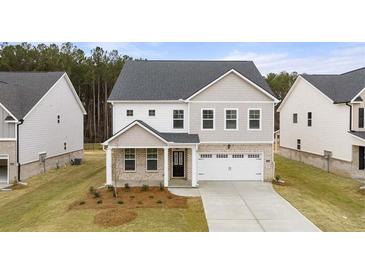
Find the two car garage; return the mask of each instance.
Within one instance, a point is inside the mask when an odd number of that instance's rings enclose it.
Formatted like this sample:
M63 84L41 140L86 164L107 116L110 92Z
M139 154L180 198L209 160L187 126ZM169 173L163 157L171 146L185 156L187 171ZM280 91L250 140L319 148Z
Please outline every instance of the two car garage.
M245 181L263 181L264 175L264 160L263 153L200 153L198 157L198 180L211 181L211 180L220 181L232 181L236 180Z

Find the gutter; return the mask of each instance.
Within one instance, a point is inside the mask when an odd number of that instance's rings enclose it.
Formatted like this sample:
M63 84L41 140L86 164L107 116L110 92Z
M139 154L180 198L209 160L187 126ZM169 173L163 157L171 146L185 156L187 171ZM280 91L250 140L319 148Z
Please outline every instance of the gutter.
M353 131L352 126L352 105L350 105L347 101L345 104L350 107L350 119L349 123L350 121L349 127L349 131L352 132Z
M19 150L20 152L19 147L19 126L23 124L24 120L22 119L20 119L18 124L17 125L17 132L16 149L17 159L17 163L18 171L17 169L18 175L18 182L22 180L20 178L21 170L21 166L19 160Z

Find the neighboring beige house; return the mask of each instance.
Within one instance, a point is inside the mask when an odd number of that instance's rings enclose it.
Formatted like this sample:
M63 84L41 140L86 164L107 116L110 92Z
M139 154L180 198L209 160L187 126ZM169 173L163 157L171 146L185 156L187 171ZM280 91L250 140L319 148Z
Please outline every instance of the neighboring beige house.
M162 183L166 186L198 186L199 181L219 181L226 182L236 180L263 181L272 179L274 172L273 149L274 117L274 106L279 102L252 61L127 61L114 87L109 100L113 108L113 136L103 143L107 154L106 163L107 184L120 183L157 185Z
M280 113L280 153L289 158L301 161L332 172L354 178L365 178L364 150L365 146L364 112L365 104L365 67L347 73L332 75L300 75L278 109Z
M8 184L14 181L20 181L44 171L68 163L75 158L82 158L83 152L83 117L86 113L68 76L63 72L0 72L0 184Z

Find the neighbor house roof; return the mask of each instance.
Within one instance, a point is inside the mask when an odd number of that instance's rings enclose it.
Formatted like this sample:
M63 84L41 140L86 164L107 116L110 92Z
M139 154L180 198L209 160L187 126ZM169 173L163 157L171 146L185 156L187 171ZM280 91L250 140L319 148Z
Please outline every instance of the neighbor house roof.
M200 142L198 134L178 133L168 133L160 132L155 129L143 121L141 120L134 120L134 121L130 123L121 129L106 141L102 144L107 144L125 131L130 127L134 125L138 124L157 135L158 136L167 142L172 143L198 144Z
M65 72L0 72L0 103L4 106L19 120L24 118L25 116L37 103L62 76Z
M365 140L365 132L363 131L352 131L348 132L355 136Z
M342 103L349 102L362 91L365 87L365 67L341 74L333 74L313 75L305 74L301 75L302 77L313 85L333 101L336 103Z
M109 98L110 101L119 100L173 100L186 99L212 82L231 70L236 71L274 97L276 97L252 61L126 61Z

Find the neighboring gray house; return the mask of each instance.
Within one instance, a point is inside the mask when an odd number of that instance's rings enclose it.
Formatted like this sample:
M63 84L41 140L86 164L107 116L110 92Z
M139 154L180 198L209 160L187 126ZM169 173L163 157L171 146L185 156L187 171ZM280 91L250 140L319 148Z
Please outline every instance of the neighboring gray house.
M246 180L255 181L272 180L274 172L273 149L274 117L274 105L279 102L252 61L127 61L113 89L109 100L113 108L113 136L103 143L107 153L106 166L107 172L107 184L112 185L114 181L132 184L154 184L162 183L166 186L182 185L196 187L199 181L219 181Z
M0 72L0 183L9 183L22 180L51 168L64 165L74 158L80 158L83 154L83 117L86 113L84 108L67 74L63 72Z
M355 178L365 178L365 134L364 119L365 97L365 67L342 74L318 75L300 75L278 109L280 113L280 153L292 159L298 160L335 173Z

